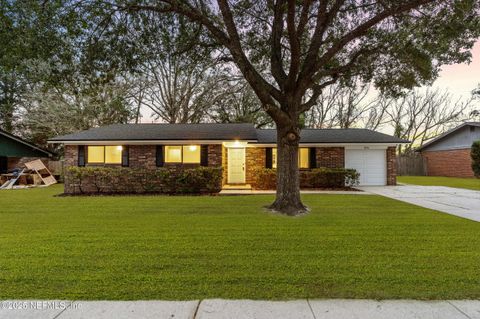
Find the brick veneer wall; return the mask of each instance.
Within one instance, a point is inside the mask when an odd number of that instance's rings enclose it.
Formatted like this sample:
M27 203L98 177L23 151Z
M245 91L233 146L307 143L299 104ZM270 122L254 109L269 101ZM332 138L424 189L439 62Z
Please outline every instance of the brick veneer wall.
M266 153L265 148L251 147L246 148L246 184L253 184L255 176L255 168L265 168L266 162Z
M64 148L64 163L65 169L68 169L68 167L77 166L78 164L78 146L76 145L65 145ZM64 193L69 194L71 194L75 192L75 187L73 181L71 181L69 175L65 173L64 180Z
M156 145L129 145L129 167L134 168L156 169ZM222 145L208 145L208 166L212 167L221 166L222 164ZM78 165L78 145L65 145L65 168ZM188 164L166 163L163 166L175 171L184 168L200 167L200 164ZM73 181L70 181L67 173L65 177L64 193L74 193ZM88 155L88 151L86 147L85 155L86 159ZM84 186L88 189L88 184Z
M64 163L65 167L73 166L77 166L78 164L78 146L74 145L65 145L64 148Z
M343 168L345 165L345 149L342 147L317 147L316 150L316 167L337 168Z
M316 149L316 167L340 168L344 168L345 156L345 152L343 147L320 147ZM254 189L255 187L255 170L259 168L265 168L266 156L265 147L260 147L258 148L246 148L246 183L251 184ZM301 186L306 188L310 187L302 174L301 174L300 180ZM304 168L302 171L306 171Z
M129 148L129 166L133 168L139 168L156 169L156 145L131 145ZM320 147L316 149L316 167L341 168L345 166L345 151L343 147ZM253 184L256 169L265 167L266 156L264 147L246 147L246 184ZM219 144L217 145L208 145L208 166L223 166L223 184L227 184L228 168L228 149ZM386 152L387 170L387 185L396 185L396 156L395 147L389 147ZM78 165L78 146L70 145L65 145L65 167ZM166 163L164 166L176 170L185 167L194 167L199 164L191 164L187 165ZM65 192L69 193L70 183L66 178L65 183Z
M396 151L396 147L388 147L386 151L387 176L387 185L396 185L397 170Z
M224 147L220 144L210 144L212 145L208 145L208 166L212 166L213 167L222 165L222 147Z
M156 169L156 145L130 145L128 149L129 155L129 167L136 168Z
M319 169L321 167L334 168L341 168L345 167L345 149L342 147L318 147L316 150L316 165ZM397 168L396 161L396 147L388 147L386 151L387 181L386 180L387 185L396 185ZM247 183L253 184L253 176L255 167L265 167L265 148L259 148L255 150L262 150L259 154L256 152L250 152L252 155L252 159L259 158L255 161L253 160L247 167ZM301 187L309 188L309 186L301 173L300 179ZM259 156L263 153L263 157Z
M459 177L473 177L474 175L471 166L471 159L470 155L471 149L460 149L456 150L432 151L426 151L422 152L422 156L426 159L427 173L428 176L436 176Z

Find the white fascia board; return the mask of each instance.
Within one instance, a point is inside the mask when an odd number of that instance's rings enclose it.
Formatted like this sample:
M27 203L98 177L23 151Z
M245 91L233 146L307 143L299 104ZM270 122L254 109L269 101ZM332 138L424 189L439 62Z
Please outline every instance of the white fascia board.
M222 144L225 142L232 142L232 140L214 140L216 141L209 140L115 140L97 140L93 141L48 141L48 143L53 144L78 145L181 145L204 144L211 144L209 145L218 144ZM256 142L253 140L242 140L242 142Z
M298 147L343 147L346 149L363 149L367 147L371 149L385 149L389 147L396 147L401 143L328 143L324 144L318 143L320 144L310 143L300 143ZM276 144L248 144L247 147L276 147Z
M103 141L97 140L95 141L48 141L48 143L53 144L78 145L188 145L197 144L224 145L227 143L236 142L232 140L171 140L113 140ZM373 149L381 149L389 147L395 147L403 143L300 143L299 147L343 147L347 149L358 149L367 147ZM262 144L254 143L257 141L251 140L240 140L241 144L246 143L246 147L252 148L259 147L277 147L276 143L266 143Z

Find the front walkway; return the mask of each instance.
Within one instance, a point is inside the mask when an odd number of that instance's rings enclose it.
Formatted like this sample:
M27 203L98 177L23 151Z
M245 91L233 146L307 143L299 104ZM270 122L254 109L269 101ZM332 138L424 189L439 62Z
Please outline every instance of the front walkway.
M380 301L368 300L344 300L340 299L326 300L268 301L233 300L223 300L214 299L200 301L76 301L71 304L63 303L71 306L63 310L59 301L55 304L51 301L0 301L0 318L17 319L78 319L82 318L109 319L206 319L398 319L420 318L425 319L480 319L480 301L429 301L395 300ZM5 309L8 305L15 306L23 305L25 309L17 310Z
M475 221L480 222L480 191L469 190L442 186L425 186L403 185L401 186L372 186L358 187L363 191L391 198L442 212L468 219Z

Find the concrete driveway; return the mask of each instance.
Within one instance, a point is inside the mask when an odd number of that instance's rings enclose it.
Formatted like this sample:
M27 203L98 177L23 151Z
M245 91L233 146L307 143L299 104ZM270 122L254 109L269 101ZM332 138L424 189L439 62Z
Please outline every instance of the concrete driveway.
M480 222L480 191L469 190L442 186L425 186L404 185L400 186L381 186L359 187L361 190L420 206L457 216L475 221Z

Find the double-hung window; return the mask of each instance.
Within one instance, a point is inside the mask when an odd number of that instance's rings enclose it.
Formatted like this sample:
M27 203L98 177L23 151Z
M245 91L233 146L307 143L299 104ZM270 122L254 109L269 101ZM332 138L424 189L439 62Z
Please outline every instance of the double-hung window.
M298 153L298 164L300 169L306 169L310 167L309 164L309 149L307 148L299 148ZM277 148L273 148L272 151L272 168L276 168L277 166Z
M88 146L87 151L87 164L122 164L122 153L123 147L119 145L114 146Z
M200 150L201 149L200 145L193 145L173 146L167 145L169 146L165 146L165 163L174 163L195 164L199 164L201 159L201 155Z

